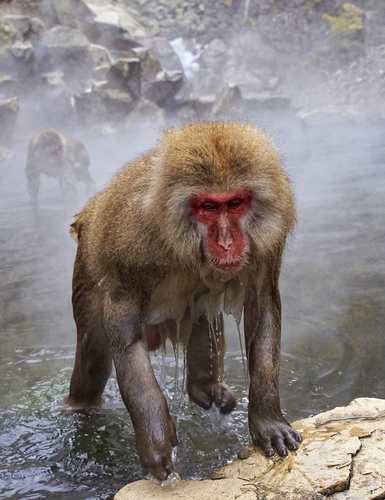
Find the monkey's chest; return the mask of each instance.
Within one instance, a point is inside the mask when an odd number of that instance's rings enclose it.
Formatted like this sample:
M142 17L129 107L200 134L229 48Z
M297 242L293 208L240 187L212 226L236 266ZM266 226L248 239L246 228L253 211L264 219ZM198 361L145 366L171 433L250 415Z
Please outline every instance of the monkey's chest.
M238 323L241 318L245 296L246 282L246 273L240 273L236 275L223 276L219 279L209 275L199 277L184 274L170 275L163 280L157 289L151 300L147 311L146 320L146 325L156 325L162 341L162 344L168 337L174 344L179 341L186 345L192 332L193 323L198 321L201 316L206 317L211 323L221 313L233 315Z

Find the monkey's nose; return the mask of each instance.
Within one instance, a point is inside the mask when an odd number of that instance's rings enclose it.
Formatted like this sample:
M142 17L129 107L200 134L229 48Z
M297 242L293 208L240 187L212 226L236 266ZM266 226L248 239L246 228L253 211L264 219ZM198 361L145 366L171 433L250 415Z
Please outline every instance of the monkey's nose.
M232 242L227 243L218 241L219 246L225 250L226 251L228 251L230 249Z
M218 238L218 245L226 251L228 251L230 248L233 242L233 239L231 234L230 231L226 231L225 234L223 234L219 233Z
M228 251L230 248L233 242L233 238L232 237L230 224L225 220L221 217L218 224L218 240L217 238L218 245L226 251Z

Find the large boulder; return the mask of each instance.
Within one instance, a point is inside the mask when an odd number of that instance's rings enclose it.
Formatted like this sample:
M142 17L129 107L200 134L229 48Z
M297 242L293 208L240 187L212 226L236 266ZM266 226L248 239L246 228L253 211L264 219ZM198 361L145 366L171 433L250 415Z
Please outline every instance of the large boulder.
M23 15L6 15L1 18L1 25L5 27L12 32L15 40L24 41L28 39L29 33L33 30L32 25L33 27L32 19L30 17ZM44 25L45 24L41 22L40 27L43 31ZM33 26L39 26L39 25L36 21Z
M118 60L113 64L112 64L107 74L107 79L109 88L114 88L122 90L126 92L128 91L134 99L138 98L140 96L141 88L141 77L140 60L137 58L123 58Z
M72 89L66 83L64 79L64 73L60 70L44 73L39 75L38 83L34 93L34 99L35 107L40 117L45 123L49 123L53 128L59 128L73 123L75 116L75 111L72 102Z
M238 85L231 83L224 86L216 96L215 99L212 110L213 117L218 118L224 118L228 117L233 116L242 111L243 104L241 91Z
M76 112L79 120L81 124L92 127L96 124L105 123L109 123L116 124L123 121L128 115L133 108L134 102L130 93L117 89L103 89L95 90L78 94L74 96Z
M216 92L222 83L223 81L223 74L228 52L228 45L221 39L217 38L212 40L205 46L199 59L200 67L201 68L198 76L199 80L199 86L202 92L207 93Z
M104 47L100 45L94 44L90 44L90 51L93 61L94 68L93 71L93 75L96 80L106 80L107 76L112 64L112 58L110 52Z
M292 105L292 98L288 95L267 91L264 92L256 93L251 92L243 94L245 114L247 115L254 116L259 113L264 112L288 111Z
M37 10L39 14L45 22L48 28L51 28L59 24L65 26L80 29L84 23L92 22L94 15L87 5L83 0L40 0L37 4Z
M31 42L24 42L18 40L11 45L5 47L0 54L0 71L9 74L25 86L30 84L29 79L36 75L38 68L38 64L35 52Z
M148 99L154 102L159 106L165 108L175 108L175 96L183 84L183 68L179 58L167 39L160 37L156 37L147 42L149 55L144 65L142 77L142 94Z
M147 36L145 28L131 15L119 6L110 4L99 5L89 2L85 2L95 16L92 23L85 27L85 31L90 40L94 43L102 45L111 50L122 50L126 51L134 47L139 45L138 40Z
M140 98L137 102L125 121L124 128L129 131L133 131L137 133L138 131L145 132L150 129L158 131L161 128L166 127L165 111L154 103L143 98Z
M70 28L65 26L57 26L45 32L39 44L36 44L36 52L38 56L40 70L44 72L51 71L59 69L63 71L65 78L86 78L92 76L94 64L90 48L90 43L86 36L79 30Z

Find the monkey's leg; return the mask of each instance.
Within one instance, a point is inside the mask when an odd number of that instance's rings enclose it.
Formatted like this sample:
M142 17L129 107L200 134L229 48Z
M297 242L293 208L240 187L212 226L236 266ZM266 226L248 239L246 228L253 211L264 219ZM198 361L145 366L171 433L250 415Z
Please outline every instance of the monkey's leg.
M286 456L288 452L297 450L297 445L302 439L299 433L290 426L283 416L280 408L279 391L280 338L281 322L281 304L278 286L278 271L274 282L267 282L272 278L267 279L259 294L256 286L250 286L247 292L247 299L245 303L244 315L246 347L250 377L249 400L249 427L254 444L261 446L267 457L274 456L276 450L280 456Z
M40 172L32 167L29 163L27 163L26 170L27 181L28 191L30 195L32 204L35 209L38 205L38 195L40 187Z
M171 455L172 447L177 446L177 439L175 427L168 410L167 403L155 377L152 367L147 346L142 327L140 309L138 305L127 296L127 291L120 289L107 292L104 299L104 319L107 335L109 339L117 376L118 385L124 402L130 414L135 431L136 446L143 468L160 480L164 480L173 470Z
M107 381L111 372L112 360L110 349L104 329L102 307L100 296L100 290L89 278L81 257L81 252L79 248L75 262L73 281L73 294L72 298L74 318L77 326L77 345L75 363L70 386L70 391L67 404L75 408L81 408L93 406L99 404Z
M188 343L187 352L187 389L190 399L200 406L205 409L209 409L213 402L220 408L220 412L225 414L230 412L235 408L236 400L234 393L227 385L220 381L223 371L223 360L225 351L225 347L223 316L221 314L212 325L203 316L199 319L199 323L194 324L191 336Z

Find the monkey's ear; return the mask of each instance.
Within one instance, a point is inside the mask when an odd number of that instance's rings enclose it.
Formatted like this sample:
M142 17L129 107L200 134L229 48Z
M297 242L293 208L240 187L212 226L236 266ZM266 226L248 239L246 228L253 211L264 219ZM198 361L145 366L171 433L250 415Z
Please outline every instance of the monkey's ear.
M81 227L78 221L75 221L74 223L70 225L70 234L76 242L77 243L80 237L81 229Z

